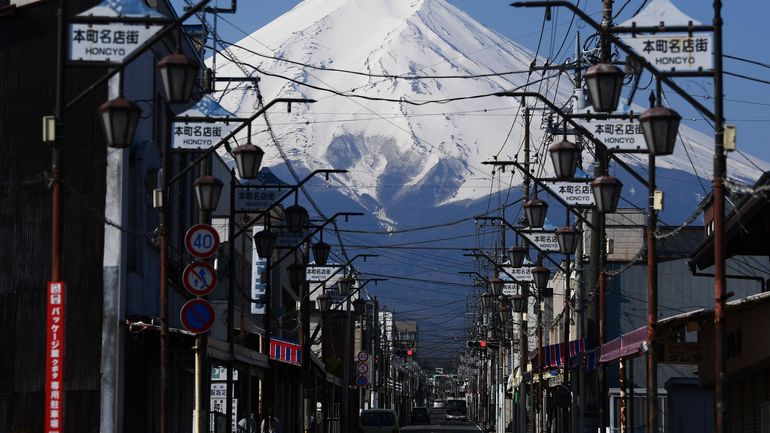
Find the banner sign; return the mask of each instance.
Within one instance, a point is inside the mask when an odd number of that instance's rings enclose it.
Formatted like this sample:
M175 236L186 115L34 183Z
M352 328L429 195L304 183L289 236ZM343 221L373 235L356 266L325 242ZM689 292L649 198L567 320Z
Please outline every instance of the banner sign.
M709 70L713 68L712 43L711 34L681 34L679 35L646 35L626 36L620 38L623 42L648 61L657 69L663 71L673 70L682 71L692 71Z
M293 342L271 338L270 341L270 359L279 361L285 363L299 366L302 362L301 355L301 346L298 344Z
M274 204L283 193L279 190L275 189L271 189L251 187L235 188L235 203L234 208L236 212L260 212L264 211Z
M73 61L81 61L104 62L114 64L120 64L131 53L160 30L163 26L156 24L147 25L143 24L111 23L102 24L72 23L69 27L69 51L68 60Z
M615 119L597 120L589 121L585 119L576 119L577 123L584 128L594 137L605 145L608 150L619 152L647 152L646 142L643 135L641 124L635 120Z
M64 429L64 399L65 395L64 384L65 320L65 284L61 282L49 282L47 289L46 353L45 388L45 433L62 433Z
M587 179L584 181L543 181L544 185L553 193L558 196L570 206L577 207L593 207L595 204L594 196L590 185L591 179Z
M559 244L556 236L555 231L519 231L519 233L541 252L560 252Z
M267 263L265 258L259 257L256 247L252 244L253 255L252 262L252 270L251 299L258 299L265 295L266 291L266 287L263 276L267 271ZM261 303L253 302L251 304L251 314L258 315L265 314L265 305ZM252 236L258 232L263 230L263 226L255 226L252 230Z

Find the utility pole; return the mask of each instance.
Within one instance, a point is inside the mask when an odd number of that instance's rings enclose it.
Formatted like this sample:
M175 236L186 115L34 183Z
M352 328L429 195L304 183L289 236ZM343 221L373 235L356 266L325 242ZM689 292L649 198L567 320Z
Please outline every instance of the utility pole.
M656 242L655 234L657 227L657 211L655 207L656 167L656 158L653 152L648 154L648 203L647 242L647 271L648 282L647 335L648 349L646 355L647 407L647 433L658 433L657 366L655 344L655 333L657 325L657 317L658 303L657 288L658 272ZM656 79L656 89L657 105L661 104L661 82ZM651 96L650 100L652 104L655 98Z
M725 200L724 181L726 177L726 161L724 145L723 68L723 47L722 28L723 24L721 14L722 0L714 0L714 17L713 21L714 33L714 85L715 113L714 119L715 139L713 188L714 241L715 277L714 283L716 304L714 309L715 339L716 352L715 357L716 380L715 385L715 433L726 433L728 429L727 419L728 389L726 363L727 359L726 340L726 271L725 234Z
M606 219L604 213L594 210L591 214L591 224L596 228L593 232L591 238L590 252L589 279L590 286L594 291L598 283L598 308L596 322L598 326L598 339L596 346L601 347L606 341L606 291L607 277L605 267L606 258L605 235L605 225ZM607 403L605 389L605 383L606 367L602 364L597 367L597 397L600 431L604 431L607 425ZM609 62L611 58L611 51L610 40L605 36L612 24L612 18L613 0L603 0L602 25L604 34L600 37L602 62ZM594 169L594 178L606 175L608 171L606 150L602 145L595 148L596 158Z
M524 432L528 430L528 422L526 402L526 387L523 378L526 371L527 359L527 332L528 326L527 322L528 288L527 283L521 283L520 287L525 304L524 312L522 313L519 334L519 362L520 374L522 378L520 385L520 397L519 401L520 409L520 431ZM524 117L525 121L524 140L524 167L526 172L524 178L524 202L529 201L530 197L530 126L530 117L529 108L525 97L522 97L522 105L524 105ZM527 247L527 241L522 238L522 245Z

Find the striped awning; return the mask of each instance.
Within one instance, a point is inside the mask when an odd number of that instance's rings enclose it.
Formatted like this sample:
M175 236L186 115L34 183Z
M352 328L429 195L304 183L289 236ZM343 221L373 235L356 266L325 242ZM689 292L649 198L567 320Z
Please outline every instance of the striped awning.
M543 368L554 367L559 367L564 365L566 350L565 342L546 346L542 348L543 354L543 358L541 364ZM573 358L586 352L585 343L585 338L569 341L569 356ZM536 349L530 352L529 356L530 360L536 360L539 351Z

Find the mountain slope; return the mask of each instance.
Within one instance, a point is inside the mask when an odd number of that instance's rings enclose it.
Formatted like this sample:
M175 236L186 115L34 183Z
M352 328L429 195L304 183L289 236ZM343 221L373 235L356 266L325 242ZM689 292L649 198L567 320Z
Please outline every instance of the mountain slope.
M395 223L402 206L417 202L428 208L453 202L480 199L493 190L521 182L518 174L490 187L491 168L481 164L499 154L500 159L514 158L521 148L523 133L519 99L493 97L460 100L437 104L416 105L407 103L488 94L522 87L530 80L529 90L540 91L561 106L571 97L572 86L567 76L552 72L542 83L540 73L526 73L535 54L487 28L443 0L409 0L389 2L378 0L308 0L241 41L232 50L235 58L219 60L219 76L244 75L244 71L263 78L259 86L265 100L281 96L302 96L319 100L314 104L294 108L292 113L273 112L269 117L278 141L290 159L308 169L332 167L349 170L344 193L381 217L384 222ZM675 155L657 160L662 169L680 170L708 179L711 174L712 139L688 128L681 128L686 145L678 145ZM244 116L257 106L256 91L228 89L222 100L224 107ZM267 150L266 163L274 166L283 162L263 124L255 124L253 142ZM730 161L730 173L745 181L757 178L761 172L745 161ZM463 79L395 79L391 75L482 75L502 72L519 73ZM541 112L536 111L532 123L533 150L542 149L544 132ZM262 57L258 53L324 68L318 69ZM551 172L550 162L539 158L544 176ZM643 168L647 159L630 156L625 158ZM357 75L328 70L332 68L359 71L369 75ZM358 98L354 95L394 100L380 101ZM770 168L767 163L756 161L762 169ZM308 86L332 90L344 96ZM591 161L587 152L584 161Z

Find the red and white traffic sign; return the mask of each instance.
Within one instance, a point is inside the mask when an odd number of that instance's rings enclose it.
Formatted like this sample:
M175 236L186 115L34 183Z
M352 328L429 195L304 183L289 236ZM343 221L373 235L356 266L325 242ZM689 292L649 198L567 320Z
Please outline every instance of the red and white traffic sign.
M195 262L188 265L183 272L182 281L183 285L188 292L196 296L204 296L211 292L215 287L217 283L217 274L215 269L208 262Z
M193 333L199 334L207 332L213 324L215 319L215 314L213 306L206 300L201 298L197 298L188 301L182 308L180 314L180 318L183 325L187 330Z
M360 375L364 375L367 374L368 370L368 368L367 364L363 363L361 363L357 365L357 371Z
M185 239L185 244L186 248L190 254L197 258L208 258L214 255L218 250L220 243L219 235L215 229L209 225L205 224L197 224L192 227L186 232Z
M369 357L368 353L364 351L360 351L357 355L357 359L361 362L366 362L369 358Z

